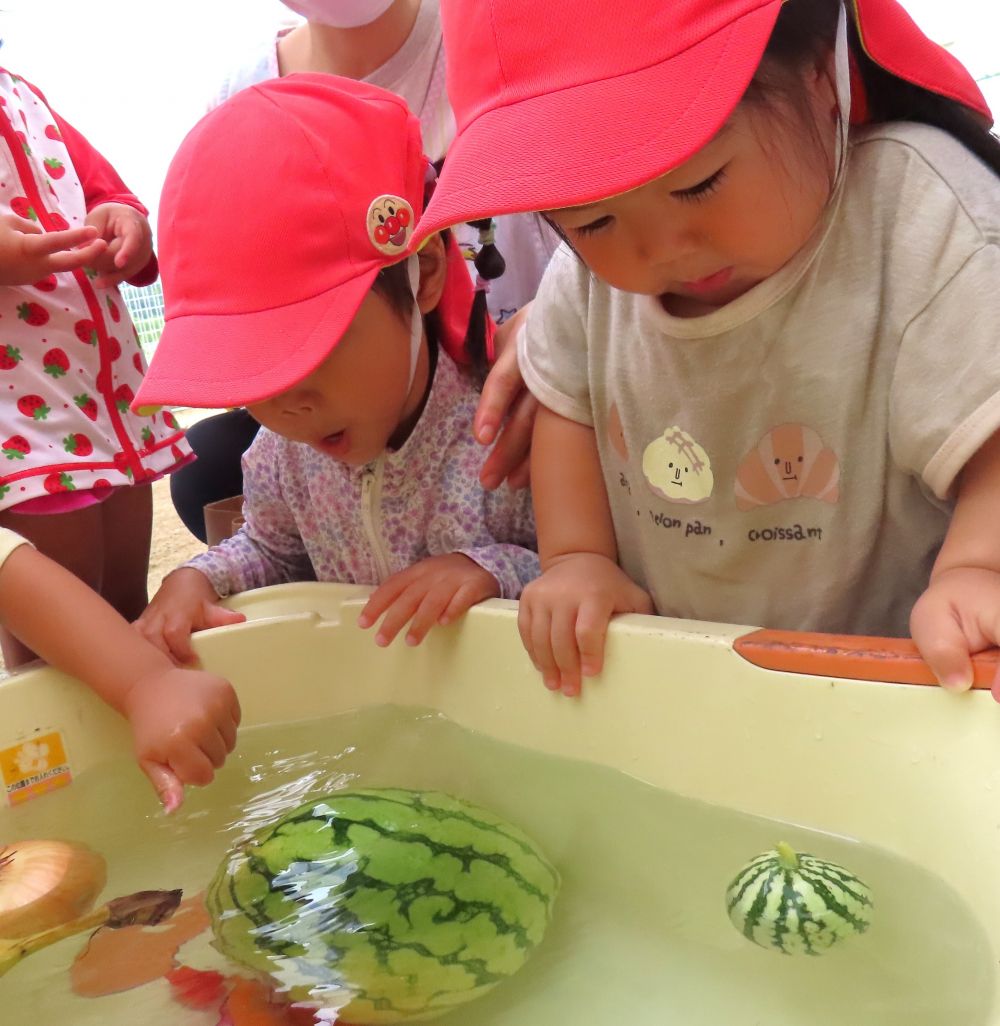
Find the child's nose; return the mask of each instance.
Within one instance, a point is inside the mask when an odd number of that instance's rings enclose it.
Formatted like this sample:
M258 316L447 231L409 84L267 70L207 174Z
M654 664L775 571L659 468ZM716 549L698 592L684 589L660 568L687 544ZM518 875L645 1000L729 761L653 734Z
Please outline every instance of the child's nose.
M282 414L294 416L307 416L315 412L316 408L315 398L310 392L293 390L280 397L276 400Z
M683 266L690 263L689 257L698 251L697 240L686 217L678 216L674 210L650 209L645 217L637 219L633 227L636 255L641 262L652 265L668 265Z

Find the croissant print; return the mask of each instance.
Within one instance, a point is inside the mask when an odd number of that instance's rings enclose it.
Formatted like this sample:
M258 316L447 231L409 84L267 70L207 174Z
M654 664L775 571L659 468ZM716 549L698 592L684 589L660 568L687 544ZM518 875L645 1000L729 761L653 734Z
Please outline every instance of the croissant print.
M804 424L787 423L771 429L745 457L738 468L735 488L737 505L741 511L802 497L809 497L833 504L839 500L839 462L833 450L826 446L817 432Z

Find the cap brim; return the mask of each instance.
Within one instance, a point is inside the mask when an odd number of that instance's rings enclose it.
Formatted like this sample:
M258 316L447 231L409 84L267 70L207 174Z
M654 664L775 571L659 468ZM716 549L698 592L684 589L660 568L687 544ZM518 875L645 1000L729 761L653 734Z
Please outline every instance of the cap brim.
M721 128L743 95L758 67L783 1L775 0L741 17L715 34L664 62L631 73L528 98L487 111L462 129L449 149L441 176L416 232L416 241L460 222L509 213L546 210L583 204L627 192L680 165L705 145Z
M253 404L284 392L309 375L329 355L344 334L380 270L376 268L309 299L275 309L231 315L196 314L168 319L132 406L134 410L168 404L213 408Z

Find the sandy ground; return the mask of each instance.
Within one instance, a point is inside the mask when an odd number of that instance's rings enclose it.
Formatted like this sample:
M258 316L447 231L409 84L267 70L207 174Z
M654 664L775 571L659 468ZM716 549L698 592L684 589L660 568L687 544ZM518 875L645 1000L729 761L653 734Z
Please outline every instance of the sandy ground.
M169 480L165 478L153 483L153 528L148 583L150 598L154 595L163 577L174 568L204 549L203 544L191 535L177 516L170 499Z

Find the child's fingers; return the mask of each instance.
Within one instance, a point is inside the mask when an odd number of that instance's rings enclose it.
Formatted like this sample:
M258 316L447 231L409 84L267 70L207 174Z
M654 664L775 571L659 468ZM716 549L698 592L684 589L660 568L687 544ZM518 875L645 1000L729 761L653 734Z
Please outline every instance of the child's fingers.
M0 215L0 227L5 228L27 235L38 235L43 234L43 229L39 223L30 219L11 213L12 214Z
M203 629L232 625L245 622L246 618L245 614L239 612L211 602L206 602L203 608Z
M229 750L221 730L217 728L206 730L200 741L200 748L215 769L222 768Z
M530 449L533 425L538 406L537 399L525 392L516 398L509 417L502 429L499 439L484 464L480 473L480 480L485 488L497 488L507 476L527 459Z
M186 744L176 756L171 758L170 766L182 782L196 786L207 786L214 778L214 770L212 762L206 753L194 744Z
M536 669L540 669L533 655L532 626L532 602L523 593L518 605L517 625L522 645Z
M230 753L235 749L238 731L237 724L230 715L226 715L219 718L218 728L226 753Z
M422 588L410 587L405 590L389 608L386 612L379 626L375 640L377 645L384 647L390 644L395 638L399 632L413 617L423 598L425 593Z
M126 225L119 236L120 246L114 258L114 263L117 268L123 269L139 256L141 248L144 242L144 234L140 225L134 221L130 221Z
M103 240L95 239L90 243L81 247L54 252L47 258L46 265L49 273L58 273L76 270L92 265L94 261L100 257L106 246Z
M941 685L951 690L964 691L971 687L973 680L973 669L969 651L969 643L958 621L949 609L942 609L939 604L921 602L915 607L911 616L911 635L920 653Z
M576 637L576 622L578 610L575 604L561 606L553 611L550 631L552 640L553 656L559 672L560 688L564 694L578 693L580 686L580 655Z
M409 579L408 575L404 572L391 577L373 592L358 618L357 622L359 627L366 629L373 625L394 602L407 586Z
M511 405L524 387L524 383L517 365L516 346L511 345L503 352L487 376L483 386L473 424L473 435L479 443L485 445L492 443Z
M92 226L84 226L58 231L41 233L40 229L32 222L26 221L27 228L23 229L25 236L21 244L25 254L31 256L48 256L68 250L74 250L78 253L87 251L97 243L102 251L106 245Z
M415 646L421 643L431 628L440 622L445 610L454 596L450 587L437 587L426 593L417 608L411 620L405 639L407 645Z
M597 598L587 597L581 604L575 626L575 636L580 658L582 675L589 677L596 676L603 668L605 640L611 611L608 603Z
M152 613L147 609L133 624L134 628L148 641L173 660L174 654L165 636L163 618Z
M469 610L473 606L489 597L493 597L499 594L499 587L490 593L479 587L477 582L467 581L456 589L438 618L438 623L442 625L449 624Z
M191 643L192 624L188 617L172 617L164 621L162 632L162 636L167 645L169 655L181 664L189 664L195 660L195 655Z
M546 607L533 609L531 624L531 642L530 653L535 664L542 676L545 686L551 690L558 690L560 682L559 671L552 651L551 628L551 610Z
M184 785L169 766L144 760L140 762L140 767L152 784L166 813L171 814L182 804L184 795Z
M507 483L509 490L516 491L528 487L530 483L530 458L526 455L524 459L508 474Z

